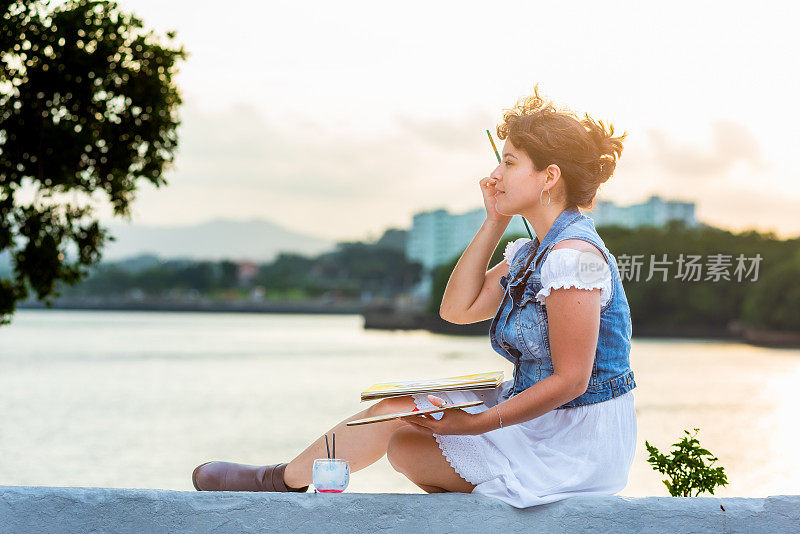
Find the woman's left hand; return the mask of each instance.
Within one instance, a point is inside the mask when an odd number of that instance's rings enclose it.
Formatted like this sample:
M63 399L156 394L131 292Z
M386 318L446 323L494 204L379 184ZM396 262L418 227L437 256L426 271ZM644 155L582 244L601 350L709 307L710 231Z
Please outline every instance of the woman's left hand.
M431 414L403 418L403 421L422 430L426 430L436 434L452 434L471 435L480 434L486 431L482 427L480 414L471 414L461 409L453 409L442 412L442 417L438 420L433 418ZM439 407L445 404L445 400L433 395L428 395L428 400L437 407Z

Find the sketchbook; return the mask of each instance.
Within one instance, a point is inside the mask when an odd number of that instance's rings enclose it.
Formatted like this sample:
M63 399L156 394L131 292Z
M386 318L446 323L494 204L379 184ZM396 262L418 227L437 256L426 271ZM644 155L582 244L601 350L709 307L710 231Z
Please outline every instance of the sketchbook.
M450 409L456 409L480 405L484 401L472 401L469 402L428 409L394 413L381 415L352 421L346 423L347 426L352 426L379 422L412 416L436 413L439 412Z
M480 373L446 378L413 380L381 383L375 384L361 393L361 402L365 401L406 395L430 393L459 390L491 389L500 385L503 381L503 371Z

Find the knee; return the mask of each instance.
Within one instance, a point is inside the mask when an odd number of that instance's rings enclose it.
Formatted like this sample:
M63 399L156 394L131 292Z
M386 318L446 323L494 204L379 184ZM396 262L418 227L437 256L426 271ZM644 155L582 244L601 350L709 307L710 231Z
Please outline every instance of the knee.
M389 440L387 448L387 458L389 462L395 470L406 475L413 467L415 446L420 438L420 431L408 426L404 426L393 432Z
M402 396L383 399L368 408L368 415L369 417L413 410L416 406L412 397L410 396Z

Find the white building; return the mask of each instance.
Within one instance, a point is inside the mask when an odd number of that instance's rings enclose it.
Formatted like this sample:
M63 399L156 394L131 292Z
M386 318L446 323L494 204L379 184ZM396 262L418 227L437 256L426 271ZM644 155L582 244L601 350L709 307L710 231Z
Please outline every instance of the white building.
M420 262L427 271L450 261L462 253L477 233L486 218L485 208L479 208L462 214L451 214L443 209L418 213L413 216L413 224L407 235L406 250L406 256L411 260ZM528 235L521 217L515 215L503 236L518 235Z
M413 292L415 297L425 301L429 297L432 281L431 272L438 266L449 262L462 254L484 222L486 215L485 208L481 207L461 214L452 214L444 209L420 212L413 216L413 224L407 235L406 246L406 255L408 259L420 262L423 267L422 279ZM653 196L644 203L627 206L621 206L609 201L598 201L593 210L583 212L594 219L596 226L617 225L627 227L650 226L662 226L673 220L682 220L689 226L697 226L694 203L664 200L657 196ZM512 220L503 236L507 238L514 236L528 236L522 217L517 215ZM534 229L528 224L532 234Z
M416 286L414 294L421 299L426 299L430 293L432 280L431 273L435 267L449 262L462 254L482 225L486 217L486 209L482 207L460 214L452 214L444 209L417 213L413 217L413 224L407 235L406 255L409 260L421 262L423 268L422 281ZM529 236L521 216L514 216L503 237L518 236ZM529 226L532 234L534 229Z
M689 202L666 200L654 195L649 198L647 202L625 206L621 206L609 201L598 201L593 210L584 213L593 218L596 226L621 226L631 228L643 226L663 226L672 221L683 221L688 227L694 227L698 225L695 215L695 203Z

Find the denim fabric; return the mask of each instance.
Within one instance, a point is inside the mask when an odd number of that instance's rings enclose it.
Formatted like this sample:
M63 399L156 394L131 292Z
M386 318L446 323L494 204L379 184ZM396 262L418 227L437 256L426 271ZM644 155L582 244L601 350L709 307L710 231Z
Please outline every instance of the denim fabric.
M510 397L553 374L547 309L534 298L541 289L541 267L554 245L566 239L579 239L587 241L601 250L610 268L612 279L612 295L601 309L598 341L591 376L586 391L576 398L558 407L567 408L605 401L628 392L636 386L629 362L630 344L632 329L629 307L615 260L596 231L593 219L582 214L577 208L568 208L559 215L540 244L538 237L522 246L515 255L507 275L501 278L500 283L505 290L504 297L490 325L490 339L492 348L515 365L514 386L510 391Z

